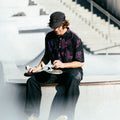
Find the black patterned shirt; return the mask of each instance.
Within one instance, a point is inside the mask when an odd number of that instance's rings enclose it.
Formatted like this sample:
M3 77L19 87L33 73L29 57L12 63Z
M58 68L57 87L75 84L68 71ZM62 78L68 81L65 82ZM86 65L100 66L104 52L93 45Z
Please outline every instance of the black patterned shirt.
M54 31L49 32L46 36L45 41L45 53L42 59L42 60L46 65L51 59L51 64L52 62L53 64L54 60L59 60L64 63L75 61L84 62L84 55L82 42L80 38L68 28L67 29L67 30L65 34L61 36L57 35L56 34Z

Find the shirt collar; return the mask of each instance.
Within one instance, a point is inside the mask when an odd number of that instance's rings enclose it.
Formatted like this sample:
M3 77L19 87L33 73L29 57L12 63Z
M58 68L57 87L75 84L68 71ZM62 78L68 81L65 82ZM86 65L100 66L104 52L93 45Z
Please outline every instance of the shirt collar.
M69 32L70 34L70 30L68 26L67 29L67 31L62 35L57 37L59 38L62 37L60 38L65 38L68 34Z

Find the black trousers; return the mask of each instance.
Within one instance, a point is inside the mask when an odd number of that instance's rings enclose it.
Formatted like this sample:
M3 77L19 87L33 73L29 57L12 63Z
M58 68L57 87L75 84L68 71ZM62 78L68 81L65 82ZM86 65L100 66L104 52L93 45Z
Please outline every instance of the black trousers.
M56 89L57 91L52 103L50 112L49 116L49 120L55 120L58 116L63 115L69 116L68 117L69 120L73 120L74 118L74 114L77 101L80 93L79 90L79 86L80 82L82 79L83 73L81 68L72 68L70 69L64 69L62 74L58 75L55 75L44 72L42 72L38 74L32 76L32 77L28 79L26 87L26 98L25 111L28 115L35 114L33 115L39 116L40 110L41 97L42 95L41 90L41 86L47 83L58 83L58 85L56 87Z

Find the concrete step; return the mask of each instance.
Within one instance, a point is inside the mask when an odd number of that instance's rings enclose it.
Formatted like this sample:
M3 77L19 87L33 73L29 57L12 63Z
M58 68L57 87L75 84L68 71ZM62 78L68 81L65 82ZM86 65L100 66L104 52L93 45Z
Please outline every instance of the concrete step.
M3 70L3 72L5 77L5 81L3 82L8 83L9 83L9 79L13 79L13 78L17 80L15 81L18 82L20 81L17 81L19 77L22 81L22 79L26 79L25 78L20 70L19 70L14 62L2 62Z
M88 47L92 50L102 49L107 48L114 46L115 46L112 42L111 44L109 43L110 44L104 43L105 44L102 43L100 44L87 44Z
M113 43L110 43L106 41L102 40L95 41L97 40L92 39L88 39L85 41L84 39L83 42L86 46L92 46L90 45L97 46L96 43L97 42L97 44L101 46L102 45L108 45L112 44L113 46Z
M103 55L105 54L114 55L120 55L120 51L118 50L120 50L120 46L116 47L115 47L102 50L101 48L101 50L97 50L93 51L95 55L96 54Z

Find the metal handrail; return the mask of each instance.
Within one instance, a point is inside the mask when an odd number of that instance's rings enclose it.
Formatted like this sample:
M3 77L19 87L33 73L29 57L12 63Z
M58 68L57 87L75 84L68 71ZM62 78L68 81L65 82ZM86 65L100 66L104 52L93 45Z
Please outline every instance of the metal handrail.
M95 3L93 0L87 0L90 3L91 6L90 7L91 7L91 12L92 14L91 14L91 21L93 21L93 5L96 8L100 11L105 15L107 16L108 19L108 37L110 40L111 30L110 30L110 22L111 20L118 25L120 27L120 21L110 14L109 12L103 9L102 7ZM115 45L115 46L110 46L111 47L103 48L103 49L96 50L96 51L99 51L105 49L106 50L106 56L108 54L108 49L114 47L120 46L120 44L119 45ZM95 51L94 52L95 52Z
M102 7L97 4L92 0L87 0L91 5L91 10L93 13L92 8L93 10L93 5L95 7L104 14L108 17L108 22L110 22L110 20L111 20L117 24L119 27L120 25L120 21L113 16L107 11L102 8Z

